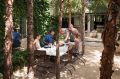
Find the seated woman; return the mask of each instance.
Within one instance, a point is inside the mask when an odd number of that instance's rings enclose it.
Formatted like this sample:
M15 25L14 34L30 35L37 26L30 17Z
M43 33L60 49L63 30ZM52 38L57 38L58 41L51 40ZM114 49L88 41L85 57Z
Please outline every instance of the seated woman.
M41 35L37 34L36 34L34 38L34 42L33 42L35 50L37 50L41 49L40 42L39 42L41 38Z
M68 42L69 38L69 34L67 33L69 33L67 29L64 28L60 28L60 29L59 33L60 31L59 35L61 36L59 38L60 42L59 40L60 45L62 45L67 42Z

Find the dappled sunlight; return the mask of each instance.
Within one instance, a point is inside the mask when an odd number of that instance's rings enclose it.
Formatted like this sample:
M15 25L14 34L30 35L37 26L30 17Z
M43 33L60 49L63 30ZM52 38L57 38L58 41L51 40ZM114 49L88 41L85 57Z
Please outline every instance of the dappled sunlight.
M102 53L98 50L91 50L93 51L89 52L89 55L85 55L84 57L86 60L87 61L86 64L89 64L91 66L99 65L101 56Z
M100 61L102 53L103 47L101 46L93 47L95 46L88 46L90 45L86 46L86 50L84 55L83 58L84 58L86 62L85 61L85 65L79 60L76 61L73 65L75 69L75 70L69 65L67 65L67 68L71 70L71 73L70 71L66 69L62 69L60 73L60 75L61 79L99 79L100 71L99 72L100 65ZM54 72L54 69L53 68L47 69L49 71L44 73L39 70L44 70L43 68L41 69L40 67L36 70L38 70L37 74L36 72L35 74L37 78L34 79L56 79L55 74L53 73L51 73L51 71ZM113 68L114 72L112 76L112 79L118 79L120 77L119 72L120 74L120 56L116 56L115 54L114 58L114 62L113 66L114 66ZM27 67L24 67L24 68L15 72L14 73L14 78L12 79L25 79L25 78L27 75ZM71 74L72 72L72 76Z
M21 79L19 78L24 79L27 77L27 67L23 67L23 69L15 71L13 74L13 79Z
M117 79L120 78L120 68L116 67L113 68L114 71L112 75L112 77L113 79Z
M115 56L114 59L114 67L116 67L120 68L120 56Z

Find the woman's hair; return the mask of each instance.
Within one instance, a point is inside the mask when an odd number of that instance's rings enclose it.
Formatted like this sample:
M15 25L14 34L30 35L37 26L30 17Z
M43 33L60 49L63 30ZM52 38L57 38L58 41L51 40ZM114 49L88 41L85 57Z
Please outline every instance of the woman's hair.
M39 34L35 34L34 36L34 40L35 39L39 36L41 35Z

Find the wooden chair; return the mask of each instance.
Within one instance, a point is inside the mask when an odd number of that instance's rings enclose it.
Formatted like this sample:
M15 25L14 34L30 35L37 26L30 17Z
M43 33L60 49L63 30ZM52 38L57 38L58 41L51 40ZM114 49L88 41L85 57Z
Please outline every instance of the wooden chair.
M42 50L35 50L34 53L34 59L39 59L43 61L44 63L46 59L47 54L46 56L46 51Z
M67 50L68 56L68 61L69 63L72 59L73 53L72 49L73 51L73 45L70 45L68 48L68 52Z
M72 56L74 56L75 60L73 61L76 61L78 59L83 63L85 64L85 60L82 56L84 55L82 54L81 53L78 49L74 48L73 44L72 46L69 46L68 53L68 62L71 62L72 60Z

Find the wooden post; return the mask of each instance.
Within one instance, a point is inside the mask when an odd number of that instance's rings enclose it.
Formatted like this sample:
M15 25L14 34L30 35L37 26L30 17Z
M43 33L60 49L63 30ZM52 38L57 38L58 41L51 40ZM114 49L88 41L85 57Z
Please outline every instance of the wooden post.
M58 12L60 12L58 20L59 24L58 25L58 31L57 40L56 53L56 79L60 79L60 58L59 45L59 29L61 28L62 24L62 18L63 12L63 8L64 4L63 6L64 0L60 0L60 11Z

